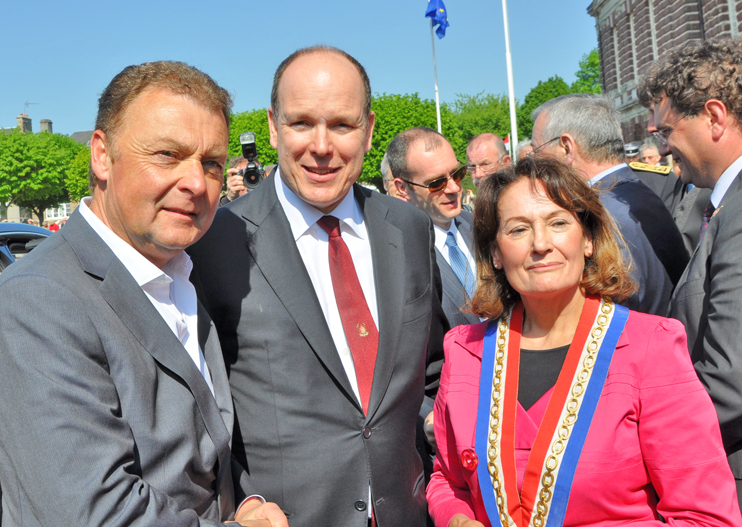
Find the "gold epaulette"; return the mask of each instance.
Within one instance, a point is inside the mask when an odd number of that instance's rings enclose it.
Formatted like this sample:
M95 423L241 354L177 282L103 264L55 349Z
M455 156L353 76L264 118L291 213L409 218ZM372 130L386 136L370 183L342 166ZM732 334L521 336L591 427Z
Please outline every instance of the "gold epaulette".
M658 173L665 175L669 174L671 171L671 167L667 166L663 166L651 165L639 162L633 162L628 164L633 170Z

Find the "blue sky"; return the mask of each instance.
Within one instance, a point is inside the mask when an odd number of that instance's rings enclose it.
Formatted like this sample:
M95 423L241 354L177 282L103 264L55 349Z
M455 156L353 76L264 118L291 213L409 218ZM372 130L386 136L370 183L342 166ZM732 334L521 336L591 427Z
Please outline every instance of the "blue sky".
M272 75L280 61L297 48L320 43L338 46L356 57L368 70L374 93L418 93L424 98L434 98L431 40L428 19L423 18L427 0L317 0L308 2L295 0L241 1L147 1L107 2L83 0L62 2L1 0L0 34L4 44L0 59L0 127L12 127L25 102L38 103L27 107L36 132L41 118L52 119L55 132L66 134L93 128L98 97L112 77L127 65L161 59L183 60L200 68L235 95L235 112L268 107ZM587 14L588 0L510 0L508 5L516 98L521 99L537 82L557 74L571 84L582 56L598 45L594 19ZM445 38L436 40L440 100L452 102L458 94L507 93L502 3L498 0L445 0L450 24Z

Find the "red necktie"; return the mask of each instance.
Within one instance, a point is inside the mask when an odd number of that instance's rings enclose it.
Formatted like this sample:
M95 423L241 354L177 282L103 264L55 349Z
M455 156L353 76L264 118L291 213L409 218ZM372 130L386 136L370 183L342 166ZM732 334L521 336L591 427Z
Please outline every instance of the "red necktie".
M378 331L364 296L349 249L342 238L338 219L332 216L324 216L316 223L329 234L329 266L335 295L345 335L352 354L363 411L367 414L369 400L373 378L378 346Z

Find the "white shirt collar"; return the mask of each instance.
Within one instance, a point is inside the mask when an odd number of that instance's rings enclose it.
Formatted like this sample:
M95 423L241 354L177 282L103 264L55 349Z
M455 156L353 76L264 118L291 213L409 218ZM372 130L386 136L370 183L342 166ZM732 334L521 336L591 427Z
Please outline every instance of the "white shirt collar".
M616 165L607 169L592 177L588 182L592 186L594 185L607 176L618 170L628 166L625 162L620 164Z
M295 242L325 214L318 209L299 198L294 192L283 180L280 167L278 167L275 177L276 192L290 225ZM336 217L349 227L350 231L361 239L365 239L367 234L363 224L363 216L354 197L353 187L332 211L331 215Z
M151 282L162 280L172 282L171 276L180 275L188 279L192 268L192 262L189 256L184 252L179 253L166 264L163 269L159 268L116 234L95 215L89 207L92 198L86 197L80 203L79 208L81 214L91 227L101 238L126 268L140 287Z
M735 178L742 170L742 155L730 165L722 174L715 184L711 193L710 200L716 209L718 208L722 200Z

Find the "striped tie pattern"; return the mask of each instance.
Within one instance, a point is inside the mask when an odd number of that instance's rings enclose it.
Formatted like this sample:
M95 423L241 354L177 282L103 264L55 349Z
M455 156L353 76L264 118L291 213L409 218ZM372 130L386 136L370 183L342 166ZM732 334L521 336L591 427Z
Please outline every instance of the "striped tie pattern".
M454 272L464 287L469 298L472 298L475 290L475 279L473 271L470 267L467 259L458 246L454 234L450 230L447 234L446 245L448 249L449 263Z

